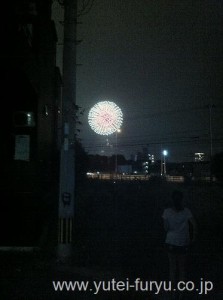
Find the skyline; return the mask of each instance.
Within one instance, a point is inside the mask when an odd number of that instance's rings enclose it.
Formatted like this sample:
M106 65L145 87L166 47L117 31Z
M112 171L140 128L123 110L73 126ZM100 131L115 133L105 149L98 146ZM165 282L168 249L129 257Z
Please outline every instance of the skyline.
M169 152L169 159L175 161L190 160L194 152L201 152L210 153L211 142L210 129L212 130L212 144L213 154L223 150L222 145L223 140L222 123L223 105L221 104L222 92L221 84L222 80L222 3L215 1L174 1L170 5L160 0L153 2L144 1L121 3L117 0L95 1L88 13L79 17L79 24L77 29L78 39L83 41L77 45L77 104L85 109L80 130L80 136L83 146L89 154L113 154L115 146L115 136L111 135L106 138L93 132L88 123L87 116L90 108L98 102L105 100L113 101L123 110L123 123L122 130L118 137L118 153L123 154L128 159L131 155L146 147L157 156L161 153L161 148L167 148ZM214 106L211 113L208 106ZM212 123L210 127L210 115Z

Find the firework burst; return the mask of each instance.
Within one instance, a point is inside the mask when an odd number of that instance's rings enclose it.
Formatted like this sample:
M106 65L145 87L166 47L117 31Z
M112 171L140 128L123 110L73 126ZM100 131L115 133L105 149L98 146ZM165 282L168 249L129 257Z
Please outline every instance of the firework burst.
M88 116L88 121L90 126L97 134L104 135L109 135L115 132L121 127L123 119L123 114L121 110L114 102L108 101L101 101L94 105L90 110Z

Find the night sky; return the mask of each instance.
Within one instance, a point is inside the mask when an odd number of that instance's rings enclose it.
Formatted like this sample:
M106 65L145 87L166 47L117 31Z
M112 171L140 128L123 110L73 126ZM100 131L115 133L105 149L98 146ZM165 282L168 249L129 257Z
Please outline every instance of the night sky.
M169 151L168 161L193 161L193 152L201 152L210 153L210 117L208 105L213 105L212 114L213 153L223 151L223 130L222 121L223 117L222 88L223 41L222 36L223 5L221 0L186 0L167 1L163 0L130 0L126 1L114 0L95 0L91 9L87 14L80 16L79 21L83 23L78 26L78 39L84 40L77 47L77 63L82 65L77 67L77 104L85 109L81 128L80 137L87 152L105 155L112 155L115 151L115 134L107 137L98 135L92 131L87 122L87 116L90 109L96 102L103 100L113 101L122 109L124 117L122 129L117 138L118 152L127 158L147 147L150 153L155 155L155 159L160 159L161 148ZM83 3L79 0L79 6Z

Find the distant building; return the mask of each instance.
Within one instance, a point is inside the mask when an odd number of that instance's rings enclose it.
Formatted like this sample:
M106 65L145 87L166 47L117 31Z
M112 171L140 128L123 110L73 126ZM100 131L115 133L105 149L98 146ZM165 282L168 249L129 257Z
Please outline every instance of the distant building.
M146 147L145 146L142 150L142 159L143 161L147 161L148 159L148 148Z
M142 152L137 152L137 154L131 156L133 164L133 171L137 171L135 172L140 173L149 174L151 171L151 165L154 165L155 163L155 158L154 154L150 154L147 147L142 148Z
M130 157L131 161L135 162L136 160L137 162L137 155L135 154L131 154L131 159Z
M151 164L154 164L155 162L155 156L152 154L148 154L148 158Z
M205 153L195 153L194 156L194 161L197 162L201 162L205 160Z
M141 152L137 152L136 159L136 161L139 161L137 162L142 161L143 157L143 153Z
M143 163L142 161L142 169L144 174L148 174L149 172L149 162L148 161L144 161Z
M4 33L2 36L1 59L1 71L3 76L2 87L1 91L4 96L5 109L4 114L7 121L1 126L3 147L0 156L3 165L9 165L13 168L19 163L27 163L26 170L32 169L38 165L45 168L48 181L51 177L52 173L52 168L57 163L58 149L60 141L59 131L61 115L61 96L62 82L59 70L56 66L56 49L57 37L54 23L51 19L51 0L25 0L23 1L12 1L6 5L4 23ZM37 176L38 172L33 170L33 177ZM27 176L30 177L29 171Z

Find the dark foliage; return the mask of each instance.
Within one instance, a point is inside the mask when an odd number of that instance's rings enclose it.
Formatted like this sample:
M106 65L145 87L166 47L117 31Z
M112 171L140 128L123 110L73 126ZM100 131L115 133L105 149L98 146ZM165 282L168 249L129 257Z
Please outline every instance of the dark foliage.
M89 160L88 156L80 141L78 140L76 140L75 145L75 166L76 184L79 185L80 185L84 183L86 179L86 174L88 170Z
M223 152L219 152L221 153L218 153L213 156L212 163L212 174L215 175L218 180L223 181Z

